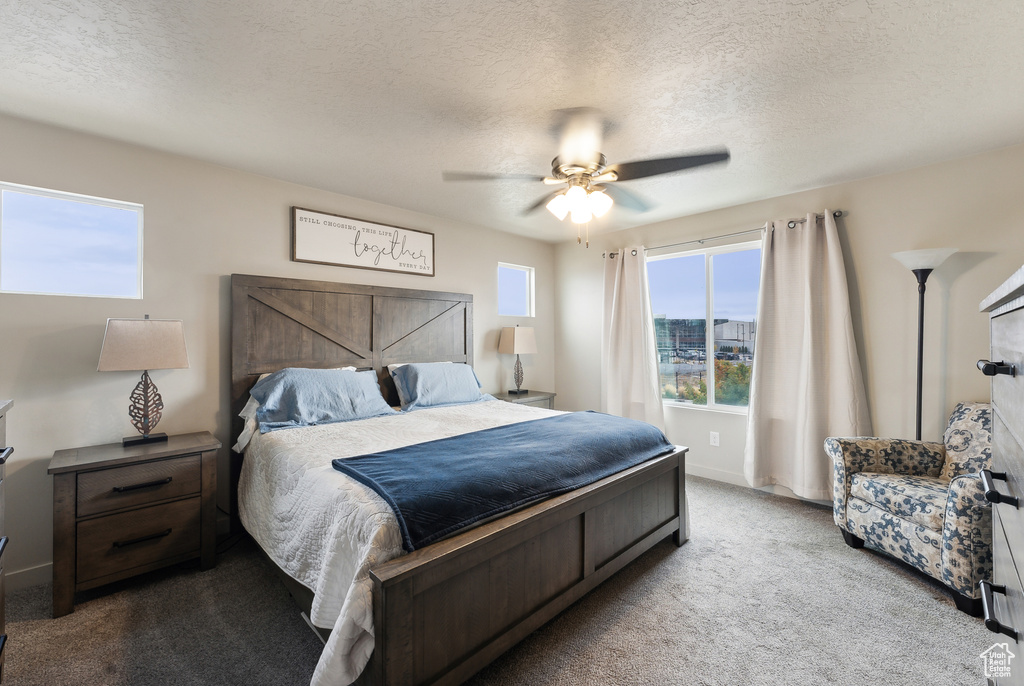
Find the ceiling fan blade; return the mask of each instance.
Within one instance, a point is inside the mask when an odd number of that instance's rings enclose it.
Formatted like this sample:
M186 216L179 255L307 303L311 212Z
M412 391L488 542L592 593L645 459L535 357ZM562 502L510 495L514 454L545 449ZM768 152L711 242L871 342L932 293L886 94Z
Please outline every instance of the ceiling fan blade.
M564 192L561 188L560 190L547 194L522 212L523 217L546 205L554 197Z
M650 159L611 165L604 172L610 171L616 173L618 181L630 180L674 172L705 165L728 161L730 156L728 151L724 150L720 152L655 159Z
M536 175L524 174L479 173L475 172L459 172L443 171L442 175L443 181L469 181L492 180L514 180L543 181L545 177Z
M619 206L639 212L645 212L651 208L652 205L635 193L628 191L622 187L609 184L600 188Z

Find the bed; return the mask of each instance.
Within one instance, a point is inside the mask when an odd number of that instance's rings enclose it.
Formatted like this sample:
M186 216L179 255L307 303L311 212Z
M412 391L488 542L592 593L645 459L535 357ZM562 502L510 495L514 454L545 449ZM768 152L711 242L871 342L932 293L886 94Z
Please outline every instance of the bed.
M684 472L685 447L677 449L575 490L529 506L403 555L394 554L395 542L386 531L376 551L363 557L369 572L363 575L370 595L364 613L372 618L364 636L342 635L360 623L339 621L327 641L314 684L346 683L331 670L333 650L346 642L352 650L370 654L356 684L459 684L655 544L669 537L679 546L688 538ZM411 362L472 362L472 295L242 275L232 275L232 409L237 415L259 375L288 367L373 369L390 404L399 404L387 365ZM248 526L317 626L330 631L350 607L339 607L339 591L325 587L340 577L321 560L299 561L259 539L289 538L288 528L316 530L316 516L297 514L294 523L250 513ZM532 419L558 413L493 400L464 418L459 408L438 408L362 421L390 427L400 420L469 429ZM264 441L243 468L253 473L270 470L276 459L259 456L294 438ZM286 494L291 477L264 473L262 487L276 497L300 499ZM341 443L332 433L346 428L314 427L327 445ZM250 475L240 494L244 512L254 480ZM411 441L419 434L403 423L401 430ZM330 532L317 533L330 549ZM354 604L351 590L340 603Z

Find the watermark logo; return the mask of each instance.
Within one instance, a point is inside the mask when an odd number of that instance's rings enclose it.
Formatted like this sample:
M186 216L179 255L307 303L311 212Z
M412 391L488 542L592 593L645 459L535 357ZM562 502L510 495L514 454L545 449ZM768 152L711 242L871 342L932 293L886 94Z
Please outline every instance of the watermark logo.
M996 643L980 654L979 658L983 661L984 665L985 678L1009 678L1011 674L1011 661L1015 658L1014 654L1010 652L1008 643Z

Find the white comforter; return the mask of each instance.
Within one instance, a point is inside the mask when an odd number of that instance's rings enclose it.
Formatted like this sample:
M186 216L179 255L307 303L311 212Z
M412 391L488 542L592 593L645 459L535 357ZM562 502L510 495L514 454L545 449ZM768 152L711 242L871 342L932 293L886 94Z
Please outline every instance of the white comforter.
M368 661L374 644L370 568L403 554L400 531L393 511L377 493L332 468L331 460L386 450L503 425L554 415L558 412L494 400L449 407L441 407L351 422L277 431L253 437L246 451L239 486L239 510L243 525L269 556L288 574L314 592L311 619L316 626L333 629L315 671L311 686L341 686L353 683Z

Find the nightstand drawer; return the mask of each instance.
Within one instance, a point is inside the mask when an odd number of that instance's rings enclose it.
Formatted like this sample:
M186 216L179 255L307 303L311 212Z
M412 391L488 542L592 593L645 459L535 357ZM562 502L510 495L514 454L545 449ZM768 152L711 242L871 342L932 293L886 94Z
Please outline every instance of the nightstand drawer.
M201 467L200 454L96 471L79 473L77 477L77 516L81 517L145 504L196 493L201 490Z
M113 575L174 557L198 553L200 546L200 497L188 499L79 522L77 526L77 582L83 585L91 580Z
M535 400L529 400L521 401L519 404L530 406L547 408L548 409L552 409L552 398L540 398Z

